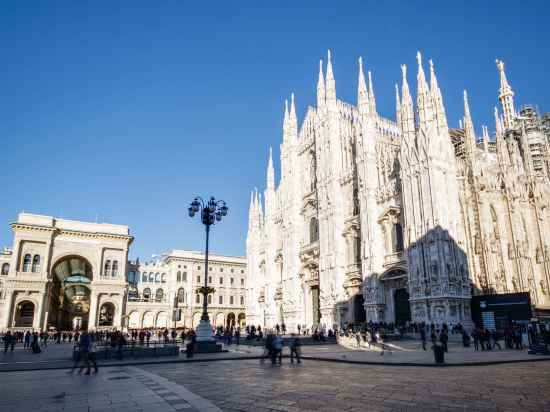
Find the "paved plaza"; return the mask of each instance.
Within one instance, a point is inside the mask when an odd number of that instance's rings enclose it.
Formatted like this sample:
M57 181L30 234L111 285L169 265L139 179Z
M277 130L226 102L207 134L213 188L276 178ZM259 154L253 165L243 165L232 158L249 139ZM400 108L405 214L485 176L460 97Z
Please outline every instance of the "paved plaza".
M452 342L447 359L448 368L433 367L433 355L431 351L424 352L417 341L403 341L395 344L394 351L384 353L335 345L303 346L303 364L290 364L288 358L284 358L282 367L258 360L263 348L232 345L226 353L196 355L190 363L184 356L101 361L99 374L88 376L70 373L71 345L52 345L38 356L19 348L12 353L0 354L0 411L172 411L176 410L203 411L267 411L452 410L537 411L550 410L550 357L530 356L524 351L507 350L487 352L477 352ZM475 362L511 362L515 363L468 366ZM402 366L397 364L421 364L426 366ZM528 362L545 359L549 361Z

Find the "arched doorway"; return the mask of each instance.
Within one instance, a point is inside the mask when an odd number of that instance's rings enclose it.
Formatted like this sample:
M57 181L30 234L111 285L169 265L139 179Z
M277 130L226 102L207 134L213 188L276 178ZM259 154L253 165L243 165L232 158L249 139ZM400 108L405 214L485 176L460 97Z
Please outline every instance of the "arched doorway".
M244 328L246 325L246 317L244 313L240 313L238 316L238 323L239 327Z
M165 312L159 312L157 316L156 323L156 328L167 328L168 324L168 320L167 313Z
M395 321L396 325L403 325L407 323L405 322L411 321L411 314L409 300L409 294L406 288L395 289L394 295L395 315Z
M235 327L236 319L235 314L231 312L231 313L228 314L226 320L226 327L230 328L234 328Z
M153 312L152 312L148 311L150 312L146 312L143 317L143 327L146 328L150 328L154 327L154 316Z
M102 304L99 313L98 326L108 327L113 326L115 313L115 307L113 303L109 302Z
M134 311L130 313L128 323L128 327L131 329L136 329L140 328L140 316L139 312L135 311Z
M14 322L14 327L31 327L33 326L35 307L34 303L30 301L22 301L17 304Z
M80 256L67 256L53 264L49 298L49 304L48 327L58 330L86 330L88 327L88 321L90 306L90 285L93 278L91 264L84 258Z

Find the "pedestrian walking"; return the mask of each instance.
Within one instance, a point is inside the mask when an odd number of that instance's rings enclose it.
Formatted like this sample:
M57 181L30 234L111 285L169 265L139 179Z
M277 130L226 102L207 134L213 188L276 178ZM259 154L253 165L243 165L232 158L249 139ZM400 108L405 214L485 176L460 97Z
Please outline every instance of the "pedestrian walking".
M291 363L294 363L294 357L296 357L297 364L301 363L300 356L301 347L301 343L300 339L296 334L292 333L291 333L291 339L289 344L290 354L290 359Z
M4 341L4 354L6 354L9 348L11 348L11 352L13 352L15 344L15 336L8 330L4 335L3 339Z
M280 366L282 363L282 357L283 341L281 337L282 336L277 335L273 340L273 348L271 356L271 361L273 366L276 362L277 358L278 358L278 362Z
M420 336L422 344L422 348L425 352L426 350L426 330L424 325L423 324L420 328Z

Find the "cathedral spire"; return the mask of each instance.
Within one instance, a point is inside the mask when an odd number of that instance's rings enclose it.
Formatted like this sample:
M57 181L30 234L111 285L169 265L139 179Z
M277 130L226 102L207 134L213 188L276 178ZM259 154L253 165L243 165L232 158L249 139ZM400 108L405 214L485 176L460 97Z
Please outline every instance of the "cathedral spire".
M359 57L359 67L358 90L358 94L357 103L359 112L363 114L368 113L369 109L369 98L365 79L363 70L363 66L362 57Z
M396 109L396 122L399 128L401 128L402 127L401 122L401 105L399 92L399 88L397 82L395 85Z
M288 139L289 131L289 118L288 101L289 100L285 99L285 106L283 124L283 142L287 140Z
M430 68L430 92L432 97L434 114L438 129L441 131L447 130L448 128L447 120L441 92L435 72L433 61L430 58L429 62Z
M415 135L414 110L413 105L412 98L410 94L409 87L407 80L407 70L406 65L401 65L402 75L402 92L401 115L401 119L403 136L407 138Z
M488 129L486 125L482 125L482 136L483 148L484 152L488 153L489 139L489 134Z
M289 133L292 140L295 140L297 137L297 119L295 106L295 102L294 93L291 93L291 103L289 115Z
M272 148L270 145L269 152L269 157L267 171L267 190L270 191L274 191L275 187L274 169L273 165L272 154Z
M369 91L368 89L369 105L369 111L372 115L376 114L376 102L373 88L372 75L371 71L369 69L368 73Z
M332 51L328 50L327 55L327 70L325 88L326 86L326 101L328 105L336 103L336 89L335 82L332 65L331 56L331 52Z
M417 52L418 71L417 78L417 106L419 121L419 128L426 128L430 125L432 118L432 108L431 99L423 68L422 61L422 57L420 52Z
M323 71L323 61L322 58L319 62L319 75L317 87L317 107L320 108L324 106L325 102L326 95L325 90L325 81Z
M506 129L513 127L514 118L516 117L514 106L514 93L511 87L508 82L505 72L504 67L504 62L497 59L496 64L499 71L500 79L499 100L502 106L504 118L504 125Z
M465 89L463 93L464 103L464 129L465 143L468 151L473 155L476 145L476 141L474 128L469 106L467 91Z

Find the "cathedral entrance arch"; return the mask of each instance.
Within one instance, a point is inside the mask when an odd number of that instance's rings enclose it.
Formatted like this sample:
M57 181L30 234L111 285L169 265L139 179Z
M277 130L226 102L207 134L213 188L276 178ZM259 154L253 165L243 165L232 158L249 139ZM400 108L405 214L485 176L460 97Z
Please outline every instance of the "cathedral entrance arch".
M396 325L403 325L411 321L411 313L409 301L409 294L406 288L395 289L394 296L394 305L395 321Z
M91 283L93 279L92 266L86 258L76 255L64 257L56 262L52 267L49 301L48 327L58 330L86 330L88 327L88 322L90 307L90 293Z

